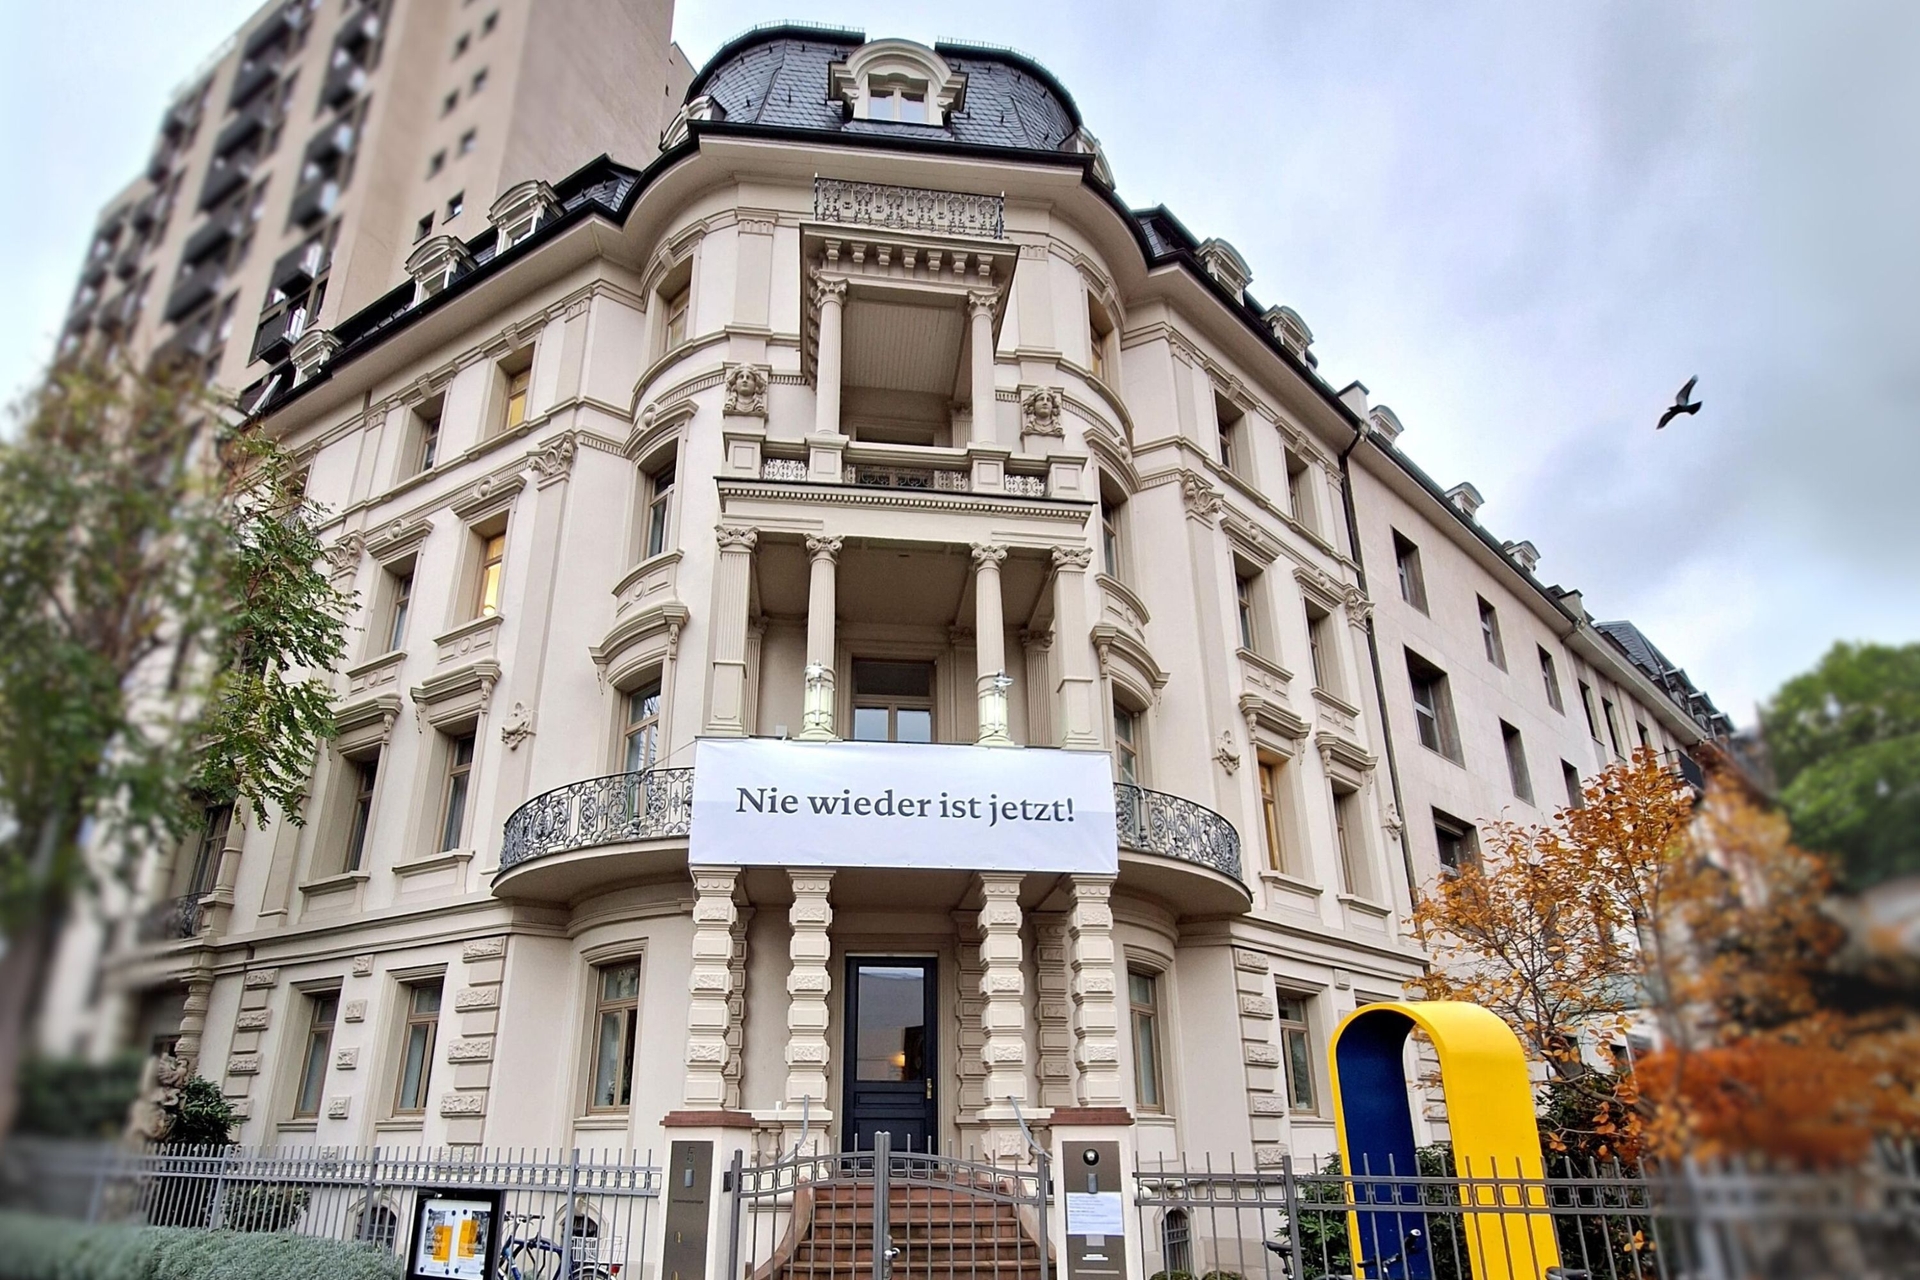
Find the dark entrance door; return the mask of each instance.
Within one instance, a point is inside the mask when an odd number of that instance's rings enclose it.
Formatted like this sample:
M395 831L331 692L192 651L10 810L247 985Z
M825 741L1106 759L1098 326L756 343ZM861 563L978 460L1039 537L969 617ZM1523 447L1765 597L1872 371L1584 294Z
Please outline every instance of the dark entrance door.
M936 961L929 958L852 957L848 959L843 1144L850 1149L871 1149L876 1133L888 1131L892 1150L930 1151L936 1135L934 1076L936 1065Z

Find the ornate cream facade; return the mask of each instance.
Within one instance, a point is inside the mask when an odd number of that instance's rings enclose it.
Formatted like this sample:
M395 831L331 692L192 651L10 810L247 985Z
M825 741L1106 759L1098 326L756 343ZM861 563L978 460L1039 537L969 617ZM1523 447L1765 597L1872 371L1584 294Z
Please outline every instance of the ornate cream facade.
M304 823L231 821L201 850L152 866L142 892L182 937L114 928L91 1021L50 1013L48 1044L167 1037L236 1102L247 1141L653 1148L690 1129L757 1153L885 1128L918 1141L1018 1154L1022 1130L1121 1133L1137 1152L1228 1151L1259 1165L1333 1149L1325 1038L1356 1003L1397 996L1425 962L1406 922L1415 894L1493 815L1542 816L1565 798L1562 764L1588 775L1633 742L1587 731L1583 695L1656 747L1686 749L1715 727L1531 572L1531 548L1503 548L1403 457L1394 415L1319 379L1301 317L1252 300L1248 265L1223 241L1196 242L1166 211L1129 212L1063 88L1017 54L782 28L743 36L699 72L657 158L650 137L570 176L510 188L481 234L426 242L409 262L414 284L332 324L257 383L264 419L306 463L336 583L356 594L350 665L337 674L341 733L316 765ZM1111 752L1120 818L1116 877L922 869L773 869L689 861L686 824L697 738L936 740L1006 757L1044 748Z

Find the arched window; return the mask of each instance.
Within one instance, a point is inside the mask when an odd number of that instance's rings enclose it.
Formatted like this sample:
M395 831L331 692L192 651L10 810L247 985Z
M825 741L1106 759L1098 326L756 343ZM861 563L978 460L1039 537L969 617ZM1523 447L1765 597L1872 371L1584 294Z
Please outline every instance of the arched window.
M354 1239L390 1253L394 1250L398 1232L398 1217L390 1207L376 1204L368 1208L363 1208L356 1218Z
M1165 1271L1169 1276L1192 1273L1191 1227L1187 1211L1178 1207L1166 1212L1161 1225L1161 1240Z

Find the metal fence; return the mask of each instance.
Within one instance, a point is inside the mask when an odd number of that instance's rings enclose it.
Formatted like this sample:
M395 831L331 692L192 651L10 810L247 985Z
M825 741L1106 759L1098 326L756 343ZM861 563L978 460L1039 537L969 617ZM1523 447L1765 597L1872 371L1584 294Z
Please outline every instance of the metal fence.
M1490 1276L1610 1280L1914 1280L1920 1277L1920 1173L1910 1156L1844 1175L1764 1172L1729 1164L1646 1170L1557 1162L1545 1178L1521 1178L1517 1169L1455 1169L1443 1157L1409 1171L1301 1172L1291 1165L1246 1172L1205 1162L1144 1161L1137 1172L1136 1210L1147 1275L1152 1280L1296 1280L1359 1276L1371 1280L1462 1280Z
M617 1151L377 1147L299 1148L173 1147L137 1152L106 1145L39 1142L15 1139L0 1149L0 1192L11 1207L92 1221L246 1231L279 1231L361 1244L397 1255L407 1247L418 1191L467 1188L504 1190L503 1248L516 1274L607 1280L643 1276L653 1203L660 1195L660 1173L649 1156Z
M992 1280L1049 1280L1052 1260L1046 1241L1049 1159L1037 1151L1029 1161L976 1159L891 1148L888 1133L881 1132L872 1149L816 1154L794 1153L765 1165L747 1166L738 1152L727 1176L731 1228L723 1280L954 1280L984 1276Z

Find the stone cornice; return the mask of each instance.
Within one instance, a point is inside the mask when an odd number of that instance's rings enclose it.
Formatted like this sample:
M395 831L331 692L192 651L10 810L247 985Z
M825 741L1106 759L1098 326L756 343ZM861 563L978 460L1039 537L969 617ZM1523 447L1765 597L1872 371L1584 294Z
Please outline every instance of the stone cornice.
M835 506L859 506L911 510L1011 515L1084 524L1092 503L1078 500L1035 498L1007 498L968 493L945 493L801 482L722 480L717 483L722 500L731 497Z

